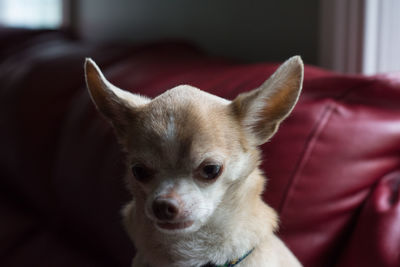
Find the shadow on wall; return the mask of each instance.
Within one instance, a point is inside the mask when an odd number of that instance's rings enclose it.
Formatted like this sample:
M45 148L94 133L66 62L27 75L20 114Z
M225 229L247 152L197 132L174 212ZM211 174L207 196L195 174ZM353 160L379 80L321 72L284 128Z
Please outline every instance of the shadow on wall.
M281 61L295 54L300 54L307 63L316 64L317 60L319 0L300 1L290 0L275 1L269 0L252 0L248 1L230 0L206 0L198 1L176 0L116 0L112 1L104 0L86 0L77 2L77 21L76 25L83 37L93 41L103 41L128 40L136 42L143 42L167 38L177 38L193 41L211 54L220 55L247 61Z

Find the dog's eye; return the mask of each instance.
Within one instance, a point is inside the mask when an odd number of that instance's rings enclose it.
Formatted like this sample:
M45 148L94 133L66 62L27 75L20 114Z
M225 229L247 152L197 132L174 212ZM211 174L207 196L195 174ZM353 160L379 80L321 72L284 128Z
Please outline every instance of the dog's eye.
M222 166L221 165L213 164L207 164L202 167L201 174L202 178L207 179L213 179L217 178L220 174L222 169Z
M134 165L133 165L131 169L133 175L137 180L142 182L148 179L152 176L152 174L151 170L144 165L139 163Z

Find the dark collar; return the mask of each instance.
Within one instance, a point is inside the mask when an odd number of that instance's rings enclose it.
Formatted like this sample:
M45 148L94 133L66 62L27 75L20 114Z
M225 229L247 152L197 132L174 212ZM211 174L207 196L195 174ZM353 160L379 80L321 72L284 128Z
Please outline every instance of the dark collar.
M222 265L217 265L213 263L208 263L200 267L233 267L240 263L242 261L253 252L254 248L253 248L240 258L229 261Z

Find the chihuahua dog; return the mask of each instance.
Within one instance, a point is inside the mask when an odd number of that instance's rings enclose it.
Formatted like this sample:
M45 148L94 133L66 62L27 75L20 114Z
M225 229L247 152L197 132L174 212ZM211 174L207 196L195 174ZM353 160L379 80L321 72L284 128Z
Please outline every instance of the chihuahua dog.
M126 178L128 187L134 198L122 210L125 227L137 250L131 266L136 267L242 266L253 267L297 267L302 265L275 234L278 222L277 215L273 209L263 202L261 197L266 180L259 168L261 154L258 147L273 136L282 120L287 117L298 100L303 78L303 63L298 55L286 61L271 77L258 88L239 95L232 101L207 93L187 84L175 87L152 99L119 89L107 81L93 60L87 59L85 63L86 80L90 95L97 108L113 126L118 140L127 156L128 173Z

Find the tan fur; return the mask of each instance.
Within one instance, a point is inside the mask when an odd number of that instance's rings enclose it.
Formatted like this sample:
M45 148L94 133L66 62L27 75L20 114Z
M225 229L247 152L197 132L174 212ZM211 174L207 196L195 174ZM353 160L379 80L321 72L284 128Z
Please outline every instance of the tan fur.
M300 57L294 57L281 66L276 73L259 88L239 96L232 102L204 92L191 86L183 85L174 88L151 100L141 96L125 92L107 82L94 62L88 59L85 65L87 84L94 103L115 128L117 136L127 155L128 167L139 163L149 169L152 175L147 180L137 180L129 171L126 178L134 199L123 208L124 225L138 251L131 266L138 267L178 267L201 266L209 262L220 264L240 257L253 248L253 252L237 266L297 267L302 266L275 234L278 224L276 212L260 199L264 189L265 179L258 167L260 159L260 152L257 146L265 142L274 134L282 120L289 114L296 102L301 88L303 73L303 66ZM158 197L175 200L179 208L179 216L169 221L162 221L151 206ZM208 164L220 165L222 171L218 179L202 180L201 167ZM165 228L164 224L173 225L173 229Z

